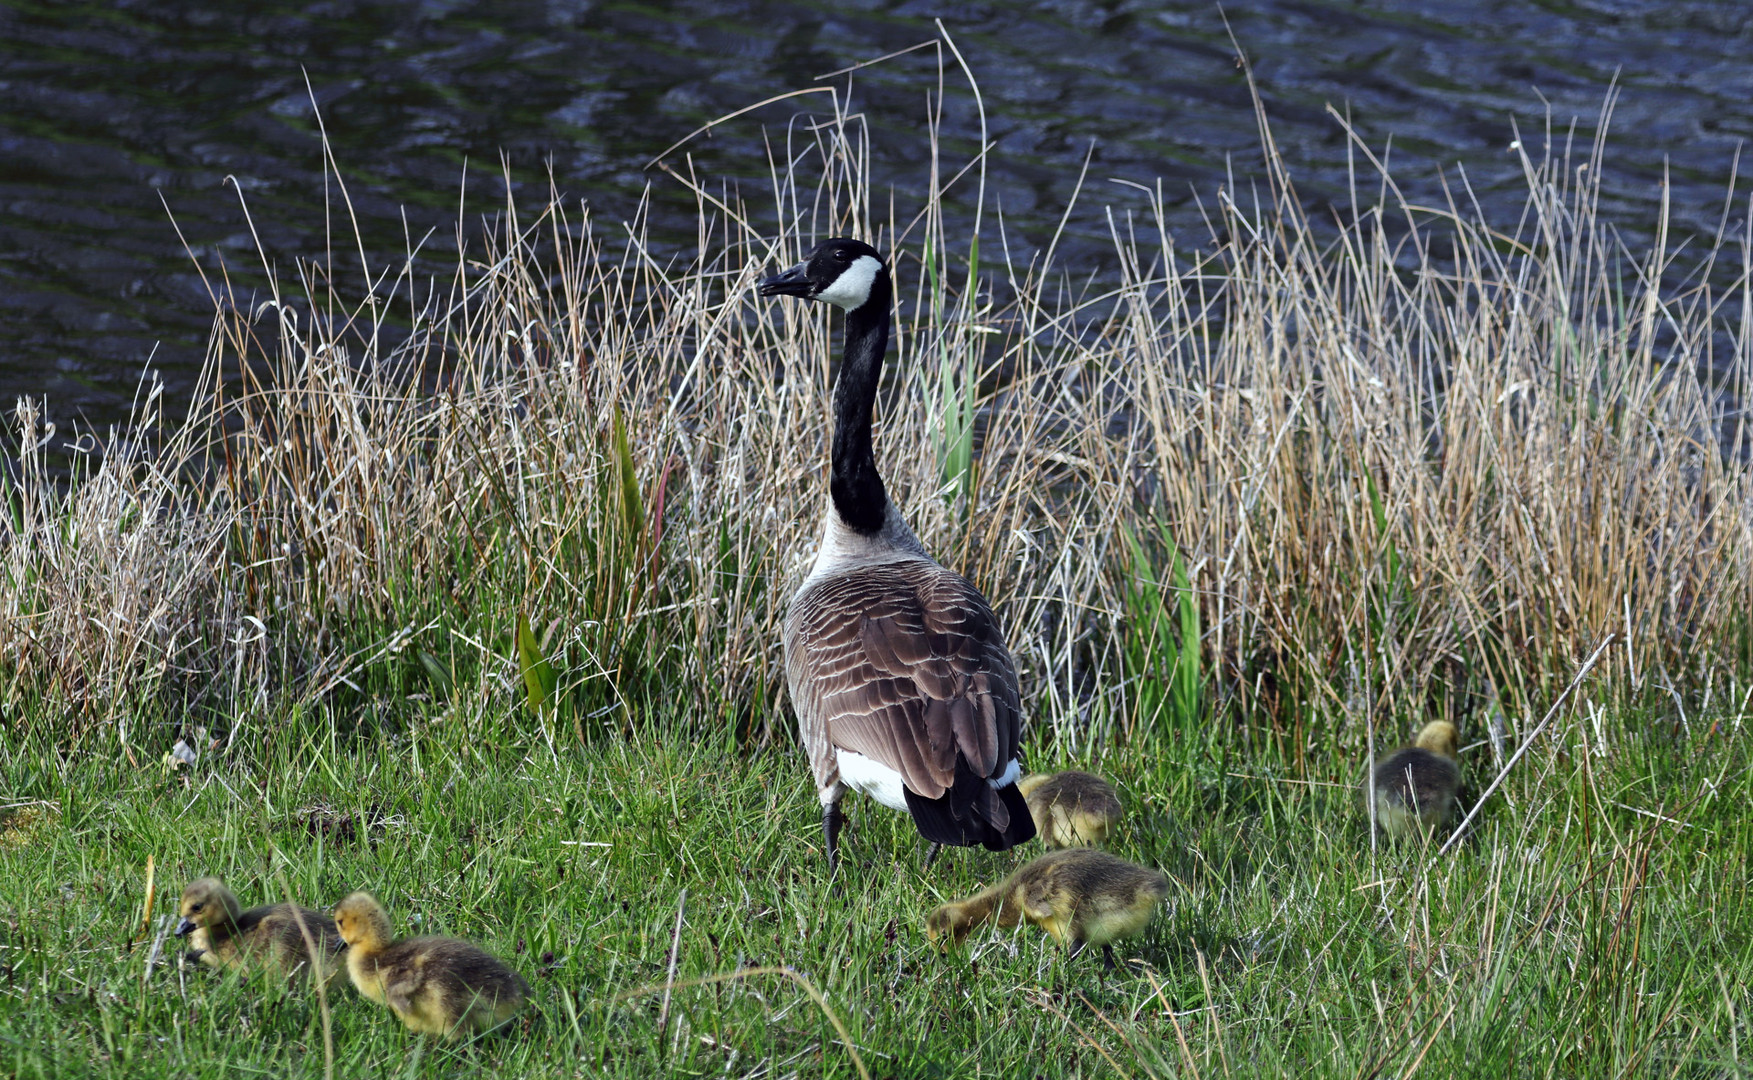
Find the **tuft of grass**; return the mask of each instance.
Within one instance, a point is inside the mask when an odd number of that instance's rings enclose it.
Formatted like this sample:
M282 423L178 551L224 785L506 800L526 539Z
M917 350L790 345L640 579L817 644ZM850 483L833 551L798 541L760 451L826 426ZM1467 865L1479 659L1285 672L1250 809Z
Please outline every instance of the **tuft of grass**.
M557 685L558 677L536 638L526 615L519 614L515 633L515 641L519 664L526 691L526 700L530 713L539 717L553 695Z
M1200 737L1205 710L1205 688L1201 665L1201 608L1186 566L1167 524L1158 518L1148 547L1128 529L1124 537L1132 558L1131 576L1126 587L1126 673L1137 709L1130 731L1160 734L1186 754L1206 741Z

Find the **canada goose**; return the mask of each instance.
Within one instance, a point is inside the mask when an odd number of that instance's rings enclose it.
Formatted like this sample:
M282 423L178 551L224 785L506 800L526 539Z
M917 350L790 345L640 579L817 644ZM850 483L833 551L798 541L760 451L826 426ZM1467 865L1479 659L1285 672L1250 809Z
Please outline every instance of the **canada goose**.
M305 935L306 930L321 954L318 966L327 985L333 981L341 969L337 958L343 946L333 921L322 913L287 903L257 907L243 912L235 895L216 877L206 877L190 883L181 895L176 936L189 938L189 957L214 968L242 971L268 969L293 980L303 981L311 967Z
M1454 725L1446 721L1433 721L1420 731L1414 746L1400 750L1376 764L1372 771L1375 796L1374 812L1376 825L1390 835L1406 836L1436 828L1447 818L1454 804L1460 782L1460 773L1457 761L1457 733ZM1365 799L1367 808L1369 795L1366 781Z
M839 805L847 789L863 792L885 806L908 812L920 834L932 843L926 865L944 844L1005 850L1034 836L1034 825L1015 783L1021 772L1018 751L1022 717L1014 664L990 604L971 583L931 559L888 498L872 449L872 412L888 340L892 289L888 267L874 248L842 237L821 242L800 265L758 283L761 296L789 295L834 304L846 312L844 356L834 394L830 496L819 557L788 607L784 631L787 678L818 790L830 873L837 864L837 837L844 819Z
M1021 779L1017 786L1024 796L1038 834L1049 849L1100 845L1123 817L1123 808L1113 787L1100 777L1084 771L1068 770L1053 774L1032 774Z
M354 892L334 908L335 924L347 945L346 966L354 986L363 997L388 1006L409 1029L454 1040L462 1035L490 1030L509 1019L526 1001L530 990L525 980L495 957L466 940L436 936L394 940L386 912L369 892Z
M999 927L1013 927L1026 920L1042 928L1075 956L1087 945L1100 945L1107 970L1115 967L1110 942L1142 931L1168 892L1168 879L1160 872L1091 848L1068 848L1044 855L1024 865L1006 880L967 899L942 905L927 916L926 937L934 943L946 937L959 944L973 928L992 918Z

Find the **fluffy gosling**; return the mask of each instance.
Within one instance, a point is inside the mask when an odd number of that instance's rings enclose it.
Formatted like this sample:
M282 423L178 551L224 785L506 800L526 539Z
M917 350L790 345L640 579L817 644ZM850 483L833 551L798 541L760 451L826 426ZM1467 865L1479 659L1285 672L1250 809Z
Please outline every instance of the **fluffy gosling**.
M342 970L337 955L344 948L333 921L320 912L286 903L241 910L236 896L216 877L206 877L190 883L181 895L176 936L189 938L188 957L215 968L243 971L269 970L289 980L302 982L315 967L328 986ZM319 954L313 965L304 933L299 926L300 916Z
M1040 857L1021 867L1008 879L965 900L944 904L927 916L926 937L935 944L946 937L959 944L973 928L991 919L1000 927L1013 927L1025 920L1040 927L1076 956L1087 945L1100 945L1107 971L1116 967L1110 943L1142 931L1169 890L1166 875L1092 848L1065 848Z
M1069 770L1053 774L1032 774L1019 781L1018 788L1024 796L1038 834L1049 849L1100 845L1123 818L1123 808L1115 789L1100 777L1087 772Z
M1367 809L1368 785L1373 783L1375 795L1375 825L1391 836L1402 837L1429 832L1444 823L1454 806L1460 783L1460 772L1457 760L1457 733L1454 725L1446 721L1434 721L1421 730L1413 746L1398 751L1376 764L1366 782L1365 798Z
M527 1001L529 990L526 980L495 957L466 940L436 936L394 940L385 909L369 892L355 892L343 900L334 910L335 924L347 946L346 967L354 986L363 997L388 1006L410 1030L454 1040L465 1035L488 1031L510 1019Z

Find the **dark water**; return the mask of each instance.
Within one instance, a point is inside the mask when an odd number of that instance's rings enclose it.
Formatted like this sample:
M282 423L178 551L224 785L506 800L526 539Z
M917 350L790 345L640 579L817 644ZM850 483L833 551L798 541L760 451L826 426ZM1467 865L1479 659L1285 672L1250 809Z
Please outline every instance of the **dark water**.
M200 360L213 309L165 207L204 267L228 266L247 295L258 258L235 188L243 189L264 247L282 270L325 249L324 176L307 74L374 257L388 264L428 229L434 270L452 250L464 161L472 215L503 205L502 153L519 199L534 207L546 193L549 162L562 189L611 225L631 214L647 181L654 182L653 239L686 252L695 237L692 197L642 166L655 153L706 121L836 69L932 38L940 14L981 82L997 144L989 184L1022 248L1047 241L1094 141L1093 186L1061 247L1072 266L1098 270L1111 260L1102 203L1140 207L1138 195L1105 179L1166 180L1178 243L1196 246L1204 235L1192 193L1211 198L1230 167L1243 182L1258 174L1258 138L1245 84L1216 5L1207 2L793 3L464 3L0 2L0 403L47 393L53 418L105 423L121 417L149 355L175 395L186 389ZM1547 114L1589 140L1616 72L1622 95L1611 128L1602 212L1634 246L1651 235L1664 161L1671 169L1675 236L1715 233L1737 148L1753 128L1753 17L1743 0L1474 0L1258 0L1228 5L1234 35L1251 57L1283 152L1311 206L1344 199L1347 142L1323 107L1340 106L1377 150L1392 136L1394 173L1412 200L1439 200L1438 169L1462 165L1489 212L1512 222L1524 191L1508 146L1513 119L1536 141ZM937 84L934 55L923 52L858 73L852 105L869 116L882 181L921 190L925 93ZM701 175L762 182L761 124L777 131L801 106L785 103L723 128L692 146ZM950 151L964 155L978 142L971 98L953 91L945 128Z

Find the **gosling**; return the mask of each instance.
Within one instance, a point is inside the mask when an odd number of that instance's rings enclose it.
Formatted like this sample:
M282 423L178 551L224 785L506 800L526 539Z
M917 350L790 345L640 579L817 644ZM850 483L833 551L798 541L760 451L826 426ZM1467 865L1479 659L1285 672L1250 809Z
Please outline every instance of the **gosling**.
M1363 792L1368 807L1368 786L1373 782L1375 798L1374 811L1376 826L1390 836L1405 837L1429 832L1443 824L1454 807L1460 783L1456 727L1447 721L1434 721L1422 728L1413 746L1398 751L1376 764Z
M216 877L204 877L189 884L180 896L177 936L189 939L188 958L218 969L248 972L260 969L276 973L289 981L302 982L315 967L327 988L342 970L337 956L344 947L333 921L322 913L288 903L257 907L243 912L235 895ZM314 965L305 933L317 947Z
M466 940L436 936L394 940L386 912L369 892L355 892L343 900L334 910L335 924L347 946L346 966L354 987L364 998L387 1005L410 1030L454 1041L465 1035L488 1031L508 1021L526 1002L530 991L526 980L495 957Z
M1008 879L965 900L948 903L934 910L926 920L927 939L936 944L946 937L958 945L974 927L991 919L1000 927L1014 927L1025 920L1042 928L1075 957L1088 945L1100 945L1108 972L1116 968L1111 942L1142 932L1169 891L1166 875L1092 848L1065 848L1040 857L1021 867Z
M1123 808L1115 789L1100 777L1087 772L1069 770L1053 774L1031 774L1018 782L1018 789L1024 796L1038 834L1049 849L1101 845L1123 818Z

